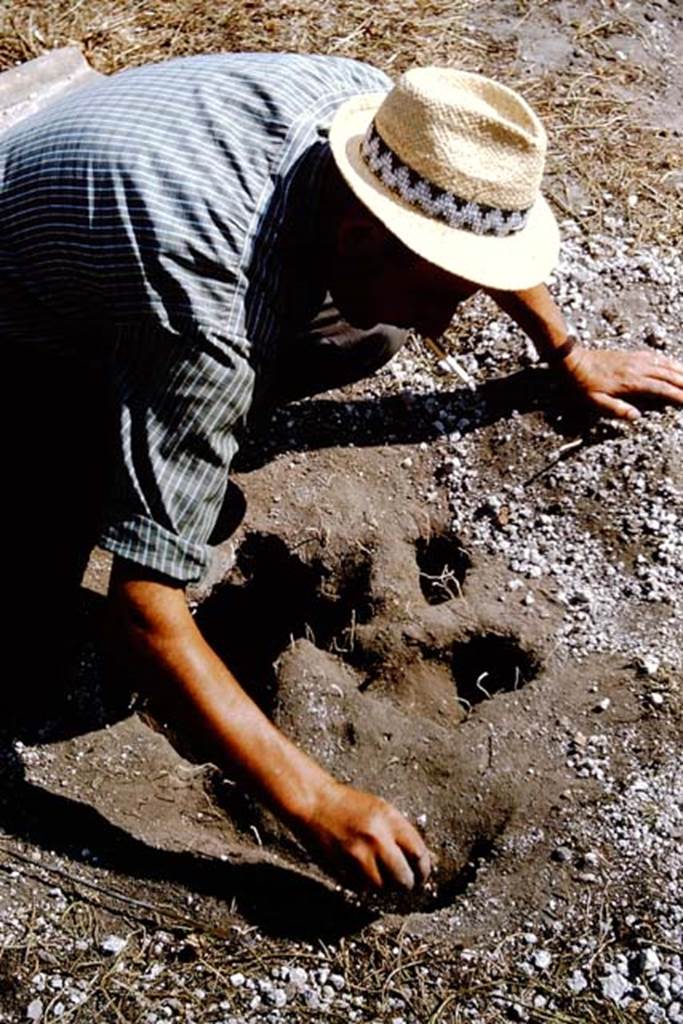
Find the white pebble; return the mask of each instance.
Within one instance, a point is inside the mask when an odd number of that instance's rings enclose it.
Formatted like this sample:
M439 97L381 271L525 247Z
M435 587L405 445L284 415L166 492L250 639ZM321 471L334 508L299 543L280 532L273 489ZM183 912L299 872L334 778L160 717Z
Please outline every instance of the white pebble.
M115 956L119 954L125 947L127 943L127 939L112 934L105 937L102 941L100 945L102 952Z
M26 1016L29 1021L39 1022L43 1016L43 1003L41 999L35 999L27 1006Z
M567 986L572 993L579 994L587 988L588 984L586 977L580 969L575 969L567 981Z

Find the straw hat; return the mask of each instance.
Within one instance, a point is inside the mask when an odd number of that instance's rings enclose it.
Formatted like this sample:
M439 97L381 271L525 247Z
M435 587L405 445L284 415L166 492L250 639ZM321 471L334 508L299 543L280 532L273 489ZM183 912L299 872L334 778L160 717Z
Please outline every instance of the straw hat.
M330 144L338 167L353 192L387 228L414 252L448 271L487 287L515 290L531 287L545 280L558 259L559 235L553 214L540 192L546 146L545 132L538 117L516 92L483 76L450 68L426 67L405 72L388 94L363 94L344 102L336 113L330 129Z

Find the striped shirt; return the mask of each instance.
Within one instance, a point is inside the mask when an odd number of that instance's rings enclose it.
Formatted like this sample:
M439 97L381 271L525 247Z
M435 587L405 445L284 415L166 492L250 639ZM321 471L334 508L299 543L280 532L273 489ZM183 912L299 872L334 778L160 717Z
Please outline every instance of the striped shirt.
M209 539L224 497L229 466L237 446L235 434L259 392L266 391L275 348L310 321L322 301L325 284L316 277L316 210L324 167L330 158L325 133L339 104L355 94L386 91L391 81L375 68L343 58L261 54L228 54L186 58L126 71L68 96L5 133L0 139L0 322L4 342L47 346L74 358L104 361L116 427L111 490L99 543L110 551L184 583L200 579L210 559Z

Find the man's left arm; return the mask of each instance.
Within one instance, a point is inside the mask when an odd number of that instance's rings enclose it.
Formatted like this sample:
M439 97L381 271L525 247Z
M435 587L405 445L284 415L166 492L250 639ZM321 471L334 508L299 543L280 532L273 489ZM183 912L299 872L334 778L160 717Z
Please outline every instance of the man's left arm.
M565 321L546 285L542 284L529 289L515 292L485 289L499 306L515 320L533 342L542 359L563 372L570 383L590 402L602 412L632 421L640 416L639 410L627 400L628 396L651 397L683 405L683 364L660 354L644 351L632 352L609 350L593 350L566 344L569 334Z

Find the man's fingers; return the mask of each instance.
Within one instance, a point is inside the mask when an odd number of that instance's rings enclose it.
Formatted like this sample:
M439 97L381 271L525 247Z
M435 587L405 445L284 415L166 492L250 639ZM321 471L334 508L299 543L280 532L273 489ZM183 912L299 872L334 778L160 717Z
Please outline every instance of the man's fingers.
M631 421L638 419L641 415L640 411L634 406L629 403L622 400L606 394L601 394L592 396L597 405L619 418Z
M432 866L432 859L428 849L418 833L411 830L411 832L401 833L397 839L410 864L418 884L424 884L430 875Z
M628 390L641 393L660 393L651 387L653 381L664 383L679 389L683 389L683 364L663 356L653 356L648 353L635 353L630 362L630 371L626 378ZM667 398L669 393L662 392Z
M412 853L406 850L406 853L413 869L418 884L424 884L428 879L430 875L432 867L432 860L429 851L425 848L423 852L419 853Z
M663 366L655 365L649 369L650 376L655 379L664 381L672 384L678 387L683 387L683 372Z
M381 872L372 853L368 851L361 863L361 867L365 877L365 882L371 884L373 888L379 890L384 888L385 883Z
M667 380L662 378L648 380L646 384L639 389L641 394L647 394L657 396L672 402L683 404L683 378L680 386Z
M382 865L390 879L405 889L412 890L415 885L415 876L402 850L393 840L386 844L381 851Z
M665 356L654 356L652 362L658 367L678 375L683 376L683 363Z

